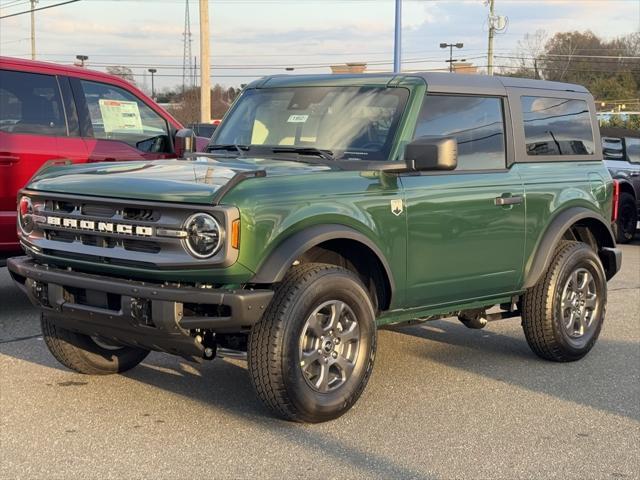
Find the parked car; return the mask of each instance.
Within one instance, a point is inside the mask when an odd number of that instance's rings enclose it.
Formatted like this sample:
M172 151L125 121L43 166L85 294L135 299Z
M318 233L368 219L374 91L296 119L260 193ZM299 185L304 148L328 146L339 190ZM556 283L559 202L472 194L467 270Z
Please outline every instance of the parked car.
M603 152L606 165L618 186L616 209L617 214L613 226L617 241L621 243L627 243L634 239L640 214L640 131L620 128L605 128L601 128Z
M6 57L0 57L0 179L0 256L19 252L16 230L16 195L34 173L47 161L56 160L78 163L124 160L150 160L175 158L173 136L182 126L178 121L132 84L118 77L82 68ZM208 139L198 139L200 150L208 143Z
M85 374L111 374L134 368L153 349L200 361L231 353L248 359L248 371L258 397L280 417L301 422L320 422L341 416L358 400L373 370L378 326L456 316L469 328L482 328L491 320L520 317L528 345L541 358L559 362L578 361L592 349L600 333L606 311L607 283L619 270L622 258L611 230L614 184L604 164L593 97L581 86L550 82L485 76L427 73L335 76L275 76L252 83L243 92L214 135L206 153L175 161L86 166L53 166L39 173L19 195L20 240L28 256L10 259L7 264L16 283L42 311L43 340L57 360L69 368Z
M191 123L186 127L190 129L194 132L196 136L207 138L211 138L216 129L220 125L220 120L214 120L210 123Z

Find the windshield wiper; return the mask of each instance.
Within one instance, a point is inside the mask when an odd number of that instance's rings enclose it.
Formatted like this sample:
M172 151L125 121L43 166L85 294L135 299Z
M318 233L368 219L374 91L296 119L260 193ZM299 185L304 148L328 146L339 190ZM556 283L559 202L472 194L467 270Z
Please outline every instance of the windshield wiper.
M207 152L211 152L216 150L237 151L239 156L245 156L244 152L249 150L251 148L247 145L231 144L215 144L207 146Z
M314 147L276 147L272 149L272 153L295 153L301 155L313 155L318 156L326 160L335 160L332 150L323 149L319 149Z

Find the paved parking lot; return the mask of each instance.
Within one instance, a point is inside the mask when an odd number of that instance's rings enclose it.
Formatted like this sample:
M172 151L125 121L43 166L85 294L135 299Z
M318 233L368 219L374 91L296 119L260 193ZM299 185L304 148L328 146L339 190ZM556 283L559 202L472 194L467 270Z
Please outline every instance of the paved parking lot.
M69 372L52 360L39 336L37 313L10 282L6 268L0 269L0 477L8 479L31 478L279 478L546 478L640 478L640 240L624 248L624 269L610 284L609 311L598 345L581 363L555 364L539 360L529 351L517 320L496 322L479 331L468 330L453 319L381 333L375 370L370 384L356 407L341 419L322 425L296 425L273 419L254 396L242 361L217 360L201 365L191 365L175 357L153 353L137 368L123 376L89 377Z

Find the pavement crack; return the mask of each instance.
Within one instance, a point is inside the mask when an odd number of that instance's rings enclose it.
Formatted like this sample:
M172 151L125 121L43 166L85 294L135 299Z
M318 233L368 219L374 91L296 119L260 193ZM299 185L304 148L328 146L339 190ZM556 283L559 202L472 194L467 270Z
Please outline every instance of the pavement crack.
M0 344L3 344L17 342L29 340L37 338L42 338L42 334L36 334L34 335L27 336L21 337L17 337L5 339L0 339Z

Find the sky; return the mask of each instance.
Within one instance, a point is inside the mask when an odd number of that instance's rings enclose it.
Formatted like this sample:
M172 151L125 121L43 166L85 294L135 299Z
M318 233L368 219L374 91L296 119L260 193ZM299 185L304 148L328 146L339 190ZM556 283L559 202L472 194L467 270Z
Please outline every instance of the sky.
M293 67L295 73L329 73L329 65L348 62L368 62L370 70L391 70L393 54L394 0L210 0L212 83L237 86L264 75L288 72L284 68ZM37 59L70 64L78 54L89 55L88 67L103 71L106 65L129 65L139 85L149 87L150 75L144 73L149 68L157 68L156 89L182 85L183 43L185 0L82 0L35 13ZM480 66L486 65L488 8L483 0L403 0L403 70L446 68L448 52L439 48L440 42L465 43L455 58L464 58ZM544 29L549 38L558 31L589 30L606 39L640 31L640 0L495 0L496 13L508 17L507 29L495 38L496 66L509 61L498 57L511 55L525 34ZM30 58L30 14L0 20L0 55ZM198 0L190 0L192 41L192 56L199 56ZM0 0L0 17L29 9L29 0ZM56 4L64 0L39 0L38 7Z

